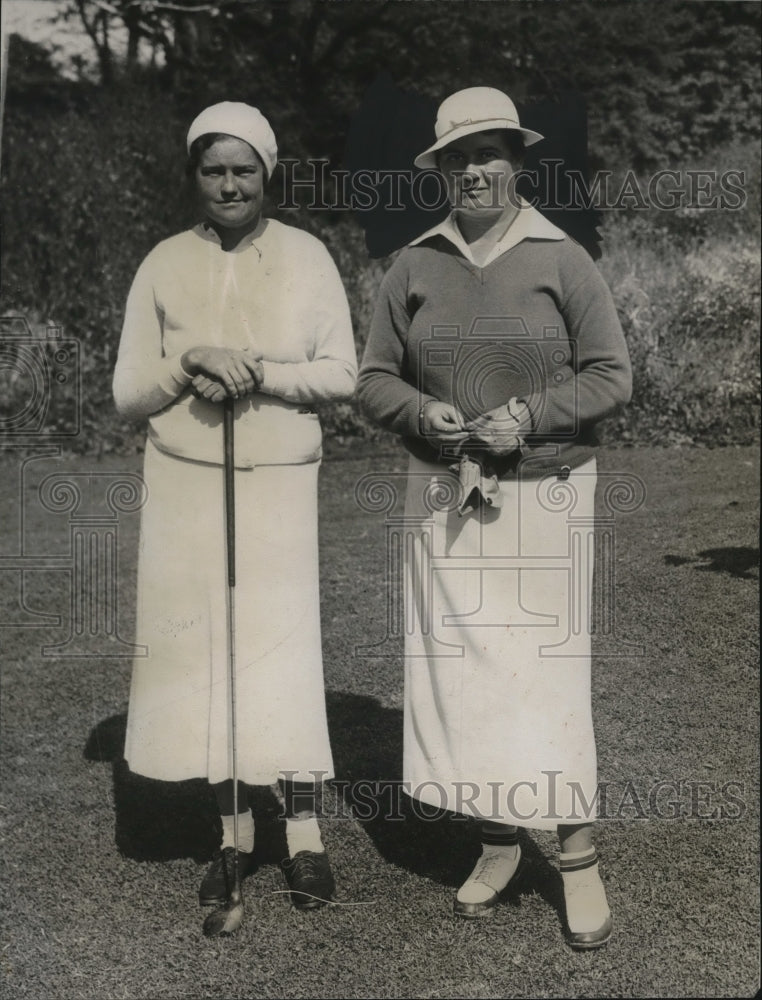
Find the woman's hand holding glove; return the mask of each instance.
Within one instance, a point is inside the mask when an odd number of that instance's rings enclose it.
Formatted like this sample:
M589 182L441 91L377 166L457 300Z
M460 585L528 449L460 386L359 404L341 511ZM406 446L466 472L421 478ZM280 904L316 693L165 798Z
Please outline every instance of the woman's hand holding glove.
M450 404L433 399L430 399L423 404L419 413L419 428L421 436L428 439L432 439L442 444L451 444L463 441L468 437L463 416L457 408Z
M486 446L491 454L502 456L510 454L523 446L525 437L533 429L530 411L525 403L513 398L508 402L464 424L465 429L470 433L470 437Z
M228 397L237 398L250 394L262 385L264 373L261 361L262 355L250 349L243 350L215 347L197 347L185 352L181 359L182 368L193 377L191 385L195 395L213 402L221 402Z

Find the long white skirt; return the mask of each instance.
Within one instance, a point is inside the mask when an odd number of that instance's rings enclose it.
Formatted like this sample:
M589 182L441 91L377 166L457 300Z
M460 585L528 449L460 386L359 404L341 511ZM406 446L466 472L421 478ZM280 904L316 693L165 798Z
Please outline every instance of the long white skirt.
M406 506L405 606L406 610L404 748L403 778L412 797L433 807L537 829L555 829L559 823L591 822L596 813L596 757L590 698L590 604L592 588L596 464L593 458L561 482L555 475L539 481L501 482L502 508L459 516L453 505L458 479L445 469L410 458Z
M227 586L222 468L166 455L147 442L143 471L149 498L142 515L138 572L137 642L148 646L148 656L134 661L124 755L132 771L156 779L179 780L203 776L216 783L232 776L230 740L228 633L226 607ZM236 582L234 586L238 776L249 784L272 784L279 776L310 782L334 776L325 709L319 607L316 463L236 469Z

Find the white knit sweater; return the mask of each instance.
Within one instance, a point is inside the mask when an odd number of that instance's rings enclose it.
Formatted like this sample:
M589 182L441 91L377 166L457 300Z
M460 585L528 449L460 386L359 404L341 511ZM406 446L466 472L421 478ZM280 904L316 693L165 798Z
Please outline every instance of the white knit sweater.
M273 220L262 220L249 241L235 252L224 252L214 231L202 224L162 242L147 256L137 272L127 303L113 387L118 412L133 420L149 419L149 436L160 449L182 457L219 464L222 460L222 407L194 397L189 388L191 378L179 361L186 350L199 345L253 348L263 355L264 381L260 391L236 402L236 464L243 468L264 464L289 464L315 461L321 455L321 432L318 417L309 411L313 404L352 396L357 367L349 310L341 280L331 256L319 240L302 231Z

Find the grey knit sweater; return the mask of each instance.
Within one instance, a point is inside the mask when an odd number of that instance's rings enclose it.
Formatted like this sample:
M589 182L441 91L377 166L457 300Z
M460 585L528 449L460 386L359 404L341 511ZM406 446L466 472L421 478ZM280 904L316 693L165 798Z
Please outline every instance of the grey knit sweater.
M407 449L425 461L453 460L420 435L419 414L422 404L433 398L454 404L468 420L516 397L528 405L534 425L522 454L495 463L501 476L545 474L549 469L574 468L591 456L595 441L594 424L631 398L631 369L627 347L611 295L598 270L585 251L571 239L526 238L483 268L467 260L454 244L437 232L401 252L383 280L360 370L357 390L362 409L375 423L400 435ZM484 457L484 448L468 448Z

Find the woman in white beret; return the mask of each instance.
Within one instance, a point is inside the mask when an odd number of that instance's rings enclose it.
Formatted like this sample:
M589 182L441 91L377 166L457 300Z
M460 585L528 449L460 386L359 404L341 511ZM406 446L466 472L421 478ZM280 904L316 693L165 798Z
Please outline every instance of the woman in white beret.
M319 782L333 776L324 694L318 590L317 479L321 456L321 430L315 404L351 397L356 379L356 358L347 299L337 270L324 244L307 233L263 216L263 193L277 163L276 139L267 121L256 108L232 101L208 107L192 122L187 137L187 170L197 192L198 225L158 244L141 264L129 293L113 386L117 408L125 417L149 423L144 468L148 499L142 515L138 575L137 640L148 652L134 662L124 755L133 772L166 782L206 776L213 787L222 817L222 844L200 886L201 905L218 905L229 898L234 859L234 800L228 729L226 598L222 401L235 399L236 579L236 665L239 873L254 871L254 822L244 786L281 783L285 801L288 856L283 865L294 906L311 910L330 900L335 886L315 813Z
M514 103L498 89L477 87L454 93L439 107L435 142L415 159L416 166L440 171L453 209L447 219L406 246L384 278L359 376L357 393L366 412L377 424L400 435L410 455L406 507L406 576L404 782L414 798L432 806L475 816L481 821L481 855L454 899L454 913L463 919L485 916L496 905L521 866L518 827L558 831L569 941L574 948L598 948L610 938L612 922L592 840L597 781L590 694L591 653L589 621L596 470L594 425L629 398L631 374L627 349L611 296L588 253L515 194L524 148L544 138L521 125Z

